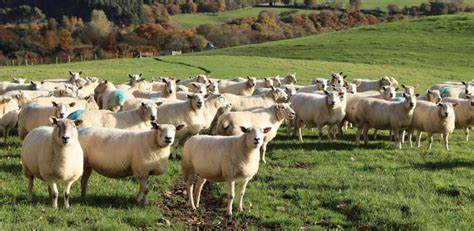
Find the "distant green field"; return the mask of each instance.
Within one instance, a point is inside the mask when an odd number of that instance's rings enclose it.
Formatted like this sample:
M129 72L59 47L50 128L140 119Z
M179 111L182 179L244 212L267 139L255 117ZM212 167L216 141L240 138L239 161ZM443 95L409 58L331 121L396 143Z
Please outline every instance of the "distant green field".
M172 16L172 21L176 24L184 28L190 28L198 26L204 24L222 24L234 18L250 17L254 16L254 17L258 16L259 12L264 10L269 11L276 14L286 11L295 10L290 8L279 8L257 7L248 8L232 11L227 11L219 13L213 14L208 13L188 14L180 14ZM297 9L298 12L305 13L307 14L314 11L308 10Z
M179 161L171 159L170 168L163 176L150 177L150 206L137 206L134 199L138 185L137 181L130 178L119 180L105 178L94 173L91 178L89 198L79 199L79 181L73 185L71 196L71 209L50 209L45 183L36 180L33 203L26 203L26 179L21 175L20 154L20 140L12 136L9 145L0 144L0 230L39 230L62 229L97 230L176 229L220 229L231 228L296 230L301 229L324 229L425 230L471 230L474 225L474 147L471 134L471 141L465 143L461 130L456 130L450 138L451 151L444 151L437 135L431 152L426 149L427 141L423 139L421 148L411 148L405 143L403 151L394 150L385 131L380 140L370 141L369 146L356 147L353 143L354 128L345 136L332 143L318 143L315 133L306 129L304 143L285 136L284 127L276 139L270 143L266 164L261 164L259 172L249 184L244 200L245 213L238 213L232 218L224 218L226 184L215 184L204 189L202 209L192 212L186 205ZM207 72L211 77L222 78L251 75L261 77L296 72L301 84L308 84L313 77L322 76L328 78L331 71L344 71L350 78L377 78L382 75L392 75L404 84L419 84L418 92L422 93L430 85L448 80L472 80L474 71L474 15L465 14L403 21L290 40L204 52L196 54L137 59L123 59L54 65L0 68L0 80L18 76L37 79L66 77L68 70L82 70L85 76L95 76L119 82L127 81L127 73L143 73L146 78L165 76L185 77ZM171 227L166 226L168 220Z
M369 9L379 8L383 10L385 10L389 4L393 4L392 3L397 5L401 8L405 6L418 6L422 3L424 2L428 2L428 0L362 0L362 8ZM471 6L474 4L474 0L464 0L465 4L470 4ZM345 7L349 4L349 0L343 0L344 7ZM322 0L317 2L320 2L318 3L328 2L331 0ZM295 1L300 3L305 2L302 0ZM443 0L446 2L450 2L450 0Z

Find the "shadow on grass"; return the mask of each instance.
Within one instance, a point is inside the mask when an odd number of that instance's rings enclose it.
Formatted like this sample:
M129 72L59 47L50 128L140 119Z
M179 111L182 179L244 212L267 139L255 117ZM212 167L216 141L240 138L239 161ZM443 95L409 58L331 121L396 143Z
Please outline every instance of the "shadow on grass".
M423 163L419 163L413 164L413 168L428 170L432 171L450 169L462 167L467 168L474 168L474 161L464 160L448 160L444 161L435 161Z
M0 165L0 172L9 173L17 175L22 173L22 168L20 164L17 164L8 163Z
M285 141L283 142L278 142L270 143L270 147L273 149L301 149L310 151L312 150L319 151L342 150L347 151L351 151L357 148L360 148L369 150L386 148L385 142L380 142L379 140L370 142L370 140L368 145L362 145L358 146L353 142L347 142L354 139L340 139L334 140L330 142L326 139L319 143L317 136L304 136L304 142L298 141L296 137L288 137L285 135L277 135L276 139L279 141ZM288 142L296 142L294 143L286 143Z
M89 194L84 198L78 196L72 199L72 203L78 203L89 206L93 207L104 208L130 208L144 206L137 203L136 198L136 193L131 193L126 195L105 195Z

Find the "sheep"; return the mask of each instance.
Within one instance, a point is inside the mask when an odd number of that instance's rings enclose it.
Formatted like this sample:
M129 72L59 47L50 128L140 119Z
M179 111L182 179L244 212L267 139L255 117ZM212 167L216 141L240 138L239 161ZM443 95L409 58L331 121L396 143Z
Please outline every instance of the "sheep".
M162 78L162 82L165 84L164 86L158 94L158 92L146 91L137 90L132 92L133 96L137 98L145 98L147 99L160 97L163 98L176 99L176 80L174 79Z
M395 146L397 149L401 149L401 140L403 131L407 129L411 124L416 103L416 96L412 95L402 94L405 100L401 102L388 101L379 99L369 98L364 98L358 101L355 111L355 122L358 126L356 137L356 144L359 145L360 137L362 130L364 133L364 141L367 146L368 143L368 138L367 133L369 128L382 129L390 129L393 133L395 137Z
M331 75L331 79L328 84L332 86L336 86L340 87L345 86L345 80L347 77L347 75L343 75L343 72L339 72L341 73L332 73Z
M135 98L132 94L122 90L118 90L112 83L106 80L98 84L94 91L95 98L100 108L117 112L121 110L127 98Z
M279 74L278 76L270 77L272 81L272 85L275 87L279 87L282 83L280 79L280 78Z
M422 101L426 101L436 103L440 102L442 99L439 90L432 90L428 89L425 95L417 97L417 100Z
M227 106L229 104L224 96L220 94L207 94L205 97L205 102L203 112L203 124L202 129L206 129L210 128L213 120L216 116L217 112L219 108Z
M209 130L209 134L212 135L217 135L217 131L218 127L217 128L218 122L218 118L223 114L231 111L232 106L230 103L224 106L219 108L216 113L211 123Z
M455 116L455 128L460 129L464 129L465 135L465 141L467 142L469 139L469 128L470 128L474 126L474 96L467 96L467 99L462 99L449 97L447 98L443 98L442 102L448 102L456 104L458 104L458 106L454 108Z
M34 99L40 97L46 97L51 95L52 93L49 91L37 90L39 91L27 90L15 90L13 91L9 91L3 94L5 96L11 96L15 95L22 94L26 95L29 99Z
M19 137L23 140L29 132L38 127L43 126L50 125L49 117L52 116L58 117L59 119L63 119L68 115L71 110L71 107L74 107L76 103L72 102L68 104L62 103L57 103L53 101L51 106L42 106L34 104L28 104L21 109L18 116L18 133Z
M278 86L282 85L281 84L292 85L297 83L296 74L297 73L291 73L291 74L289 73L286 77L282 78L281 78L278 76L273 78L276 78L280 83Z
M179 85L183 85L185 86L190 83L193 82L203 83L207 83L209 81L208 76L207 76L203 74L199 74L194 77L190 77L189 79L179 81L177 84Z
M59 181L64 181L64 207L68 209L69 205L70 189L73 183L82 175L84 158L83 151L79 143L78 138L77 126L81 124L81 120L73 121L66 119L59 119L51 116L50 120L54 127L42 127L32 130L25 138L22 145L21 157L22 169L23 175L29 180L28 187L27 200L31 202L34 178L38 178L48 183L48 189L50 197L52 200L52 207L57 209L58 191L56 183Z
M19 107L18 102L14 99L10 97L2 97L0 100L0 127L3 132L4 139L4 143L7 144L8 136L9 132L11 129L16 127L18 121Z
M268 143L276 137L278 129L285 119L292 120L295 116L295 111L286 103L281 104L275 104L269 107L249 111L229 112L223 114L218 118L217 127L217 135L238 135L242 133L239 127L257 127L259 128L270 127L273 129L265 136L264 141L261 147L261 159L264 163L266 162L265 158L266 150Z
M234 194L235 181L240 181L240 186L238 202L238 211L243 211L242 203L247 183L249 182L258 171L260 155L259 150L263 142L265 134L269 132L272 128L268 127L263 129L241 127L240 129L245 134L237 136L215 136L199 135L191 137L184 145L183 154L181 165L183 175L187 185L186 189L189 198L189 202L193 210L199 207L200 195L204 183L208 180L215 182L227 182L228 190L227 215L232 216L232 205ZM196 184L196 190L193 194L193 186L196 175L200 175Z
M57 103L62 103L69 104L73 102L75 102L74 108L78 108L87 110L100 109L95 101L93 96L88 96L83 99L74 98L70 97L42 97L31 100L30 103L33 104L41 106L46 106L51 105L53 101Z
M221 94L226 98L228 102L232 104L232 111L238 111L258 109L258 108L271 106L275 103L280 103L288 101L288 96L284 90L277 88L272 87L270 91L262 95L248 96L239 96L231 94Z
M237 95L247 96L251 96L253 93L255 89L256 83L256 78L247 77L247 81L243 82L231 82L233 81L220 82L218 86L219 90L219 92L224 93L229 93Z
M444 98L448 97L463 98L468 98L465 96L469 96L472 95L474 91L474 87L471 86L465 82L462 82L463 86L462 87L454 86L451 85L445 86L440 89L441 97Z
M21 84L25 84L26 80L25 78L14 78L16 77L12 78L12 82L14 83Z
M356 79L351 82L357 85L358 85L357 90L357 92L362 92L374 90L377 91L381 90L383 86L396 86L394 83L395 80L391 77L387 76L383 76L381 79L377 80L370 80Z
M128 74L129 79L128 84L128 85L132 86L141 81L143 81L146 79L142 78L142 75L144 74L140 73L138 74Z
M30 84L22 84L12 83L7 81L4 81L0 82L0 94L3 94L9 91L22 90L40 90L44 82L40 82L30 81Z
M149 128L149 122L157 120L157 108L161 103L142 103L140 108L128 111L117 112L113 112L106 110L79 110L72 113L67 117L70 119L79 119L83 120L83 127L108 128L113 128L133 130L145 130Z
M256 89L261 88L271 88L269 87L274 86L274 82L272 78L273 77L266 77L262 80L258 80L257 78L255 87ZM247 78L239 77L238 77L231 80L229 81L238 82L243 82L247 81Z
M318 139L321 143L323 133L322 130L325 125L329 125L329 142L332 138L331 127L341 122L344 118L346 111L346 98L344 92L330 91L332 92L325 91L325 95L320 95L305 93L298 93L290 99L291 106L296 113L296 116L294 120L295 124L295 128L293 134L297 133L299 140L303 142L302 134L302 130L306 124L309 127L317 127L319 131Z
M167 170L170 151L170 146L174 143L175 133L184 127L184 125L175 126L166 124L158 124L151 121L151 130L141 131L131 131L119 129L101 128L84 128L79 130L79 140L84 152L84 173L81 179L81 195L84 199L87 193L89 178L93 170L104 176L111 178L123 178L131 176L135 177L140 183L139 191L137 199L137 203L148 204L148 177L151 175L161 175Z
M191 82L193 83L189 83L187 86L191 93L206 94L207 94L207 92L208 84L199 83L195 82Z
M80 98L84 98L91 95L94 95L94 91L97 86L98 86L99 82L88 77L86 78L88 82L78 89L76 93L77 93L76 97Z
M448 142L448 138L449 134L453 132L455 128L455 117L454 108L458 105L445 102L441 102L436 104L431 102L422 101L418 101L414 111L413 116L412 123L407 131L410 144L412 148L412 135L414 130L417 130L417 134L416 139L417 147L420 147L421 133L424 131L428 133L429 141L429 145L428 147L431 151L433 140L433 133L441 133L443 138L446 150L449 150Z
M300 87L298 91L297 89L297 93L310 93L316 91L322 91L327 90L328 85L327 84L327 80L319 78L314 80L313 79L312 85L308 86Z

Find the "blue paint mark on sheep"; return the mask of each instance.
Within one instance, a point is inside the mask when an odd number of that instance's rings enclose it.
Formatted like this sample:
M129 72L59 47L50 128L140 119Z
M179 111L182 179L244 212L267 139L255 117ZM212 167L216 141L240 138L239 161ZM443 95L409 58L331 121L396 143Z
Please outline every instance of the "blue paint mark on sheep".
M80 134L84 134L92 130L92 128L88 127L84 127L86 128L78 128L78 133Z
M126 98L125 93L121 90L117 90L115 93L115 97L117 101L119 104L120 105L124 105Z
M72 120L76 120L82 118L82 117L85 113L87 111L83 109L79 109L69 114L67 118Z
M440 93L441 97L446 98L444 97L449 97L449 91L450 91L449 87L445 87L441 89Z
M391 100L393 101L398 102L402 102L406 99L404 97L400 96L396 96L396 97Z
M152 100L159 100L161 98L159 97L152 97L148 99Z

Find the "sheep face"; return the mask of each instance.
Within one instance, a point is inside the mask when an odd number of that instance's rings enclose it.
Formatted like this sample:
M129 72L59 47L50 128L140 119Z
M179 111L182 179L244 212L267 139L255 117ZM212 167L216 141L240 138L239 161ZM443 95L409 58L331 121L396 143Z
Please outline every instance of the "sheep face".
M132 86L137 83L144 80L144 78L142 78L142 73L138 74L128 74L129 78L129 85Z
M53 101L52 103L55 109L55 115L60 119L64 119L70 112L70 108L75 106L75 104L77 103L73 102L69 104L61 103L57 103Z
M176 81L173 79L162 78L162 80L165 84L164 89L168 94L174 94L172 93L176 92Z
M287 84L295 84L297 83L296 74L297 73L291 73L293 74L289 74L285 77L284 82Z
M276 76L276 77L271 78L272 82L272 86L277 87L279 87L282 83L281 84L280 76Z
M403 84L402 83L402 87L404 88L404 93L412 95L416 94L415 93L416 84L415 86L407 86Z
M220 108L225 106L228 105L227 100L223 95L217 94L212 94L208 96L205 103L207 104L205 105L212 105L216 108Z
M215 81L209 80L209 84L207 86L207 91L211 93L218 93L218 82L220 81Z
M250 88L255 87L257 81L256 78L252 77L247 77L247 86Z
M203 83L207 83L208 81L208 77L206 75L200 74L201 75L197 75L196 78L196 82Z
M86 109L90 110L94 110L99 109L99 107L93 96L88 96L84 98L86 101Z
M163 102L151 103L146 103L142 102L141 107L142 118L146 121L148 120L151 121L155 121L157 118L157 109L162 103Z
M80 79L80 74L82 74L82 72L75 72L69 71L69 76L70 74L69 81L70 82L72 83Z
M30 90L39 90L41 89L41 85L45 82L41 81L43 82L30 81Z
M472 95L474 92L474 88L469 84L465 82L462 82L462 83L464 86L464 91L466 95Z
M327 97L326 98L327 105L332 109L340 107L342 102L342 99L344 99L345 94L344 92L330 91L324 91Z
M331 85L340 86L344 86L344 79L348 76L343 76L343 73L341 72L339 73L332 73L331 75L331 79L330 83Z
M274 100L279 103L283 102L287 102L289 98L285 91L283 89L277 88L272 88L272 89L271 93Z
M403 101L406 108L410 109L414 109L416 105L416 96L414 95L410 95L403 93L403 97L406 99Z
M470 96L468 95L466 96L470 103L469 105L471 106L471 110L474 110L474 96Z
M271 127L266 128L262 129L250 127L249 128L241 127L240 128L241 130L244 134L246 141L247 146L250 148L259 148L263 143L265 134L269 132L271 129Z
M316 87L316 90L321 91L327 90L328 85L328 81L324 79L315 79L313 82L313 83Z
M392 84L392 82L390 78L391 77L385 76L383 77L379 80L380 82L380 86L391 86Z
M270 78L264 78L264 84L265 88L271 88L269 87L273 86L273 80Z
M191 84L193 89L192 92L195 93L202 94L206 94L207 92L207 86L204 84L193 83Z
M396 94L396 89L393 87L389 86L385 86L383 87L382 88L382 94L384 99L387 100L391 100L395 98Z
M13 78L13 83L21 84L25 84L26 80L25 78Z
M174 143L176 131L178 131L185 127L185 125L179 125L175 127L174 125L164 124L159 124L155 122L151 122L152 126L152 130L157 130L157 132L155 136L155 140L156 142L160 147L164 147L172 145Z
M202 108L203 108L204 104L204 99L203 95L199 94L195 94L193 95L187 95L188 99L190 99L191 106L193 110L198 110Z
M290 97L296 94L297 93L297 89L294 87L287 87L289 86L285 87L284 91L288 96L289 97Z
M348 84L346 88L348 93L352 93L353 94L357 93L357 84L353 83L349 84Z
M439 108L438 111L440 117L443 118L447 118L451 116L454 116L454 110L453 108L457 106L457 104L453 104L445 102L441 103L439 103L437 104Z
M295 111L289 106L291 105L287 103L283 103L281 104L277 104L276 106L277 112L277 116L278 118L282 118L291 120L295 118Z
M53 139L55 143L64 145L65 146L71 144L73 141L78 139L78 135L77 128L82 122L82 120L75 120L75 121L67 119L59 119L55 117L50 117L51 122L54 127L53 132Z
M437 103L441 101L442 100L441 95L439 90L427 90L427 98L429 102Z

